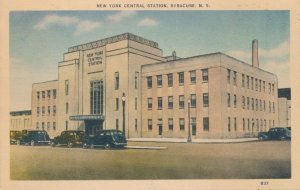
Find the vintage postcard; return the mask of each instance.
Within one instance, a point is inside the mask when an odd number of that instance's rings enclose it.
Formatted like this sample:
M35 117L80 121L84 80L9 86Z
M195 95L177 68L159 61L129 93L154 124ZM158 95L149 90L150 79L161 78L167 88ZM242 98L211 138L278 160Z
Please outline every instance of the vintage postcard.
M239 0L225 1L210 0L196 1L115 1L47 1L41 2L32 0L27 2L1 0L1 98L1 177L0 189L79 189L83 188L134 189L300 189L299 172L299 120L297 116L299 105L297 98L299 91L299 51L300 3L296 1L243 1Z

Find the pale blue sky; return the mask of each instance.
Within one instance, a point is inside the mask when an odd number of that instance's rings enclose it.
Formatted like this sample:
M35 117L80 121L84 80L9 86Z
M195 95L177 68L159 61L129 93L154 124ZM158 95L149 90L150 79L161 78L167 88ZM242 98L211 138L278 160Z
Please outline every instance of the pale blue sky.
M31 83L57 79L57 65L62 59L63 55L69 47L127 32L132 33L157 42L163 51L165 56L170 55L174 49L179 57L186 57L215 52L222 52L242 60L250 64L251 44L252 39L258 39L260 51L260 67L278 75L279 87L290 87L289 72L289 35L290 31L289 16L289 11L123 11L57 11L28 11L24 12L10 12L10 52L11 110L17 110L30 109L31 99Z

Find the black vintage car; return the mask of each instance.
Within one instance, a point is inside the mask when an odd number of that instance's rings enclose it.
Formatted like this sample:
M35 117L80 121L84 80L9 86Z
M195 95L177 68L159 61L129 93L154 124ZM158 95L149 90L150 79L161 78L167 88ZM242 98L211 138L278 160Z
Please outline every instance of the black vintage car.
M96 133L94 136L86 138L83 145L83 148L88 148L88 147L92 148L99 147L104 147L105 149L116 148L125 148L123 147L127 145L127 142L124 133L118 130L104 130Z
M22 135L22 132L20 131L11 130L10 133L10 144L17 144L17 141L21 139Z
M25 130L27 131L22 131L22 135L20 139L17 140L17 144L20 145L22 144L27 145L35 146L36 145L48 145L50 144L50 140L49 136L47 132L42 130Z
M275 128L270 128L268 132L260 132L258 135L259 140L290 140L291 138L291 134L290 130L286 129L288 128L277 127Z
M82 146L83 140L85 139L85 135L84 131L72 130L67 130L69 131L65 131L61 132L61 135L56 137L52 140L51 144L53 147L56 146L66 146L70 148L77 146Z

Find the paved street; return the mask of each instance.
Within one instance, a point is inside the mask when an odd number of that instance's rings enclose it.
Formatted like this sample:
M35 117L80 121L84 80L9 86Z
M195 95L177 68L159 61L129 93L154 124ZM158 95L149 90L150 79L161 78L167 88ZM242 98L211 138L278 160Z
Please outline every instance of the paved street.
M164 146L168 148L164 150L136 149L114 150L73 148L71 149L59 147L42 147L19 146L11 145L11 179L16 180L57 180L80 179L244 179L267 178L289 178L291 174L291 154L289 141L272 141L270 142L261 142L229 143L219 144L213 143L209 144L205 143L201 144L171 143L137 142L130 142L129 145L134 146Z

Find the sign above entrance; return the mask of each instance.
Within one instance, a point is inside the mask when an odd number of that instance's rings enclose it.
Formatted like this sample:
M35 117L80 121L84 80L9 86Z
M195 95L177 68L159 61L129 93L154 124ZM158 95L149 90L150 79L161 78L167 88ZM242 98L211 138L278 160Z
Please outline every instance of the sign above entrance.
M85 56L87 56L87 61L89 66L97 65L102 64L103 52L104 51L99 51L95 52L89 53Z
M78 120L76 121L81 120L104 120L104 116L102 115L76 115L74 116L70 116L70 120Z

